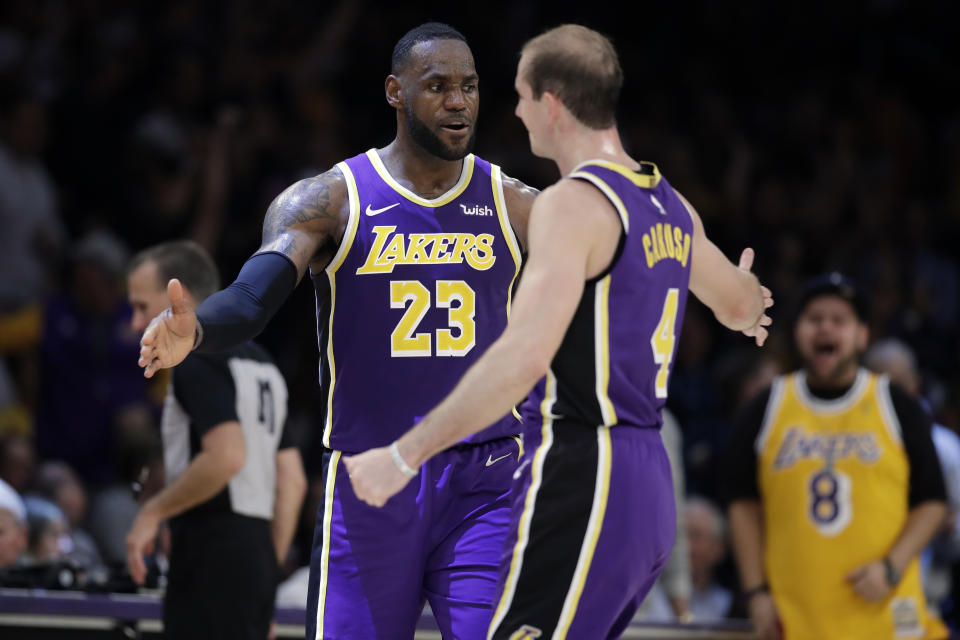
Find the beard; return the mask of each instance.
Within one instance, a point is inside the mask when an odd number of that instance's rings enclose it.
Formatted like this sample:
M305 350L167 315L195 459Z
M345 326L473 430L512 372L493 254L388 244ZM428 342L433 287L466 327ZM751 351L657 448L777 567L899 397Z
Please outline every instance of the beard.
M416 117L409 105L405 110L405 115L408 132L412 140L419 146L430 154L447 161L460 160L473 151L476 131L474 122L471 128L470 136L466 140L461 150L447 145L421 120Z

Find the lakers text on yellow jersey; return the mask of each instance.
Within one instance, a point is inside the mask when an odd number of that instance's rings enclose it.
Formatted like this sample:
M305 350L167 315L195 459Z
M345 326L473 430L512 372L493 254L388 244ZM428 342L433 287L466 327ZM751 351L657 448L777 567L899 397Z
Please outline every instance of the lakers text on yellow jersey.
M870 603L857 596L845 577L850 571L886 556L900 533L908 517L909 463L900 434L900 427L890 397L888 378L860 370L852 388L840 398L825 401L810 395L802 372L779 378L773 386L756 447L758 463L758 481L764 507L765 561L771 590L784 626L786 640L881 640L903 638L945 638L940 622L927 616L917 559L911 562L891 596L882 602Z

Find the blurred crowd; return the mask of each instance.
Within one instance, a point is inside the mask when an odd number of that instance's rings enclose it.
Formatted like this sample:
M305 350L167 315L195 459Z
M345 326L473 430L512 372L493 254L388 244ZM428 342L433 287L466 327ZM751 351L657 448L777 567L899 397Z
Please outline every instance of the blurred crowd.
M745 245L757 249L756 271L777 298L770 347L759 353L743 337L721 332L700 304L689 305L671 381L669 404L683 437L679 452L686 489L686 525L696 605L730 614L737 585L725 547L717 480L732 418L756 392L796 363L791 348L792 295L811 274L838 268L857 280L869 295L872 336L898 338L917 354L921 394L937 421L952 431L960 429L960 266L956 249L960 225L960 105L942 86L953 82L960 53L950 31L960 18L958 5L877 0L819 11L756 3L685 2L644 8L644 21L626 26L612 4L585 12L577 3L513 2L494 10L365 1L323 3L201 2L130 3L112 0L11 0L0 4L0 480L0 568L68 559L96 571L124 564L124 537L138 505L131 487L158 457L156 427L166 379L146 381L136 364L138 336L131 332L123 282L130 253L164 240L191 237L214 255L227 283L258 245L263 211L286 185L391 139L395 120L382 91L393 43L408 28L429 19L445 20L466 33L476 56L483 97L476 152L539 189L556 179L552 165L532 157L514 111L513 74L518 49L526 38L563 21L580 21L608 33L620 50L627 78L619 124L633 156L657 162L665 176L697 207L712 238L734 260ZM291 390L291 426L313 481L287 571L306 564L320 488L316 332L313 291L303 282L260 339L283 369Z

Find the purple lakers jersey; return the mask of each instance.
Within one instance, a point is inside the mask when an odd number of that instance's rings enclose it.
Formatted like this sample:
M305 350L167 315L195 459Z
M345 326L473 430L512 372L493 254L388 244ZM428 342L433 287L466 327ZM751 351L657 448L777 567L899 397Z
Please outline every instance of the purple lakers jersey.
M686 302L691 262L693 221L684 204L652 163L642 163L638 173L616 163L596 160L580 164L567 178L585 180L598 188L613 205L619 215L623 229L618 249L608 269L585 283L582 298L546 377L538 383L522 407L524 421L538 425L549 419L570 419L593 426L659 427Z
M325 402L323 444L329 448L351 452L387 445L406 431L449 393L466 370L504 330L508 317L512 287L520 268L520 250L505 209L500 168L470 154L464 159L461 177L454 187L438 198L427 200L404 188L390 175L375 149L337 164L348 185L350 215L341 245L325 272L312 275L317 295L321 387ZM469 438L479 443L519 432L516 419L511 415Z

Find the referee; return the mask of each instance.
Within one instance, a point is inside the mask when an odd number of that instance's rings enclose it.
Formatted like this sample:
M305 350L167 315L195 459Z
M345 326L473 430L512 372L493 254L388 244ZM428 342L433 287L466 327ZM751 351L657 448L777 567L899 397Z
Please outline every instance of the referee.
M160 522L170 518L171 556L163 613L165 636L172 639L266 639L272 618L278 569L290 547L306 485L300 453L291 443L284 427L287 411L287 388L281 373L265 351L256 344L248 343L220 354L192 354L173 370L161 418L166 487L144 502L127 536L127 563L134 581L141 584L147 574L142 554L152 551ZM134 256L128 275L128 297L133 308L132 329L142 333L149 321L170 305L166 285L171 278L179 278L186 302L194 307L219 288L217 269L208 255L195 243L181 241L159 244Z

